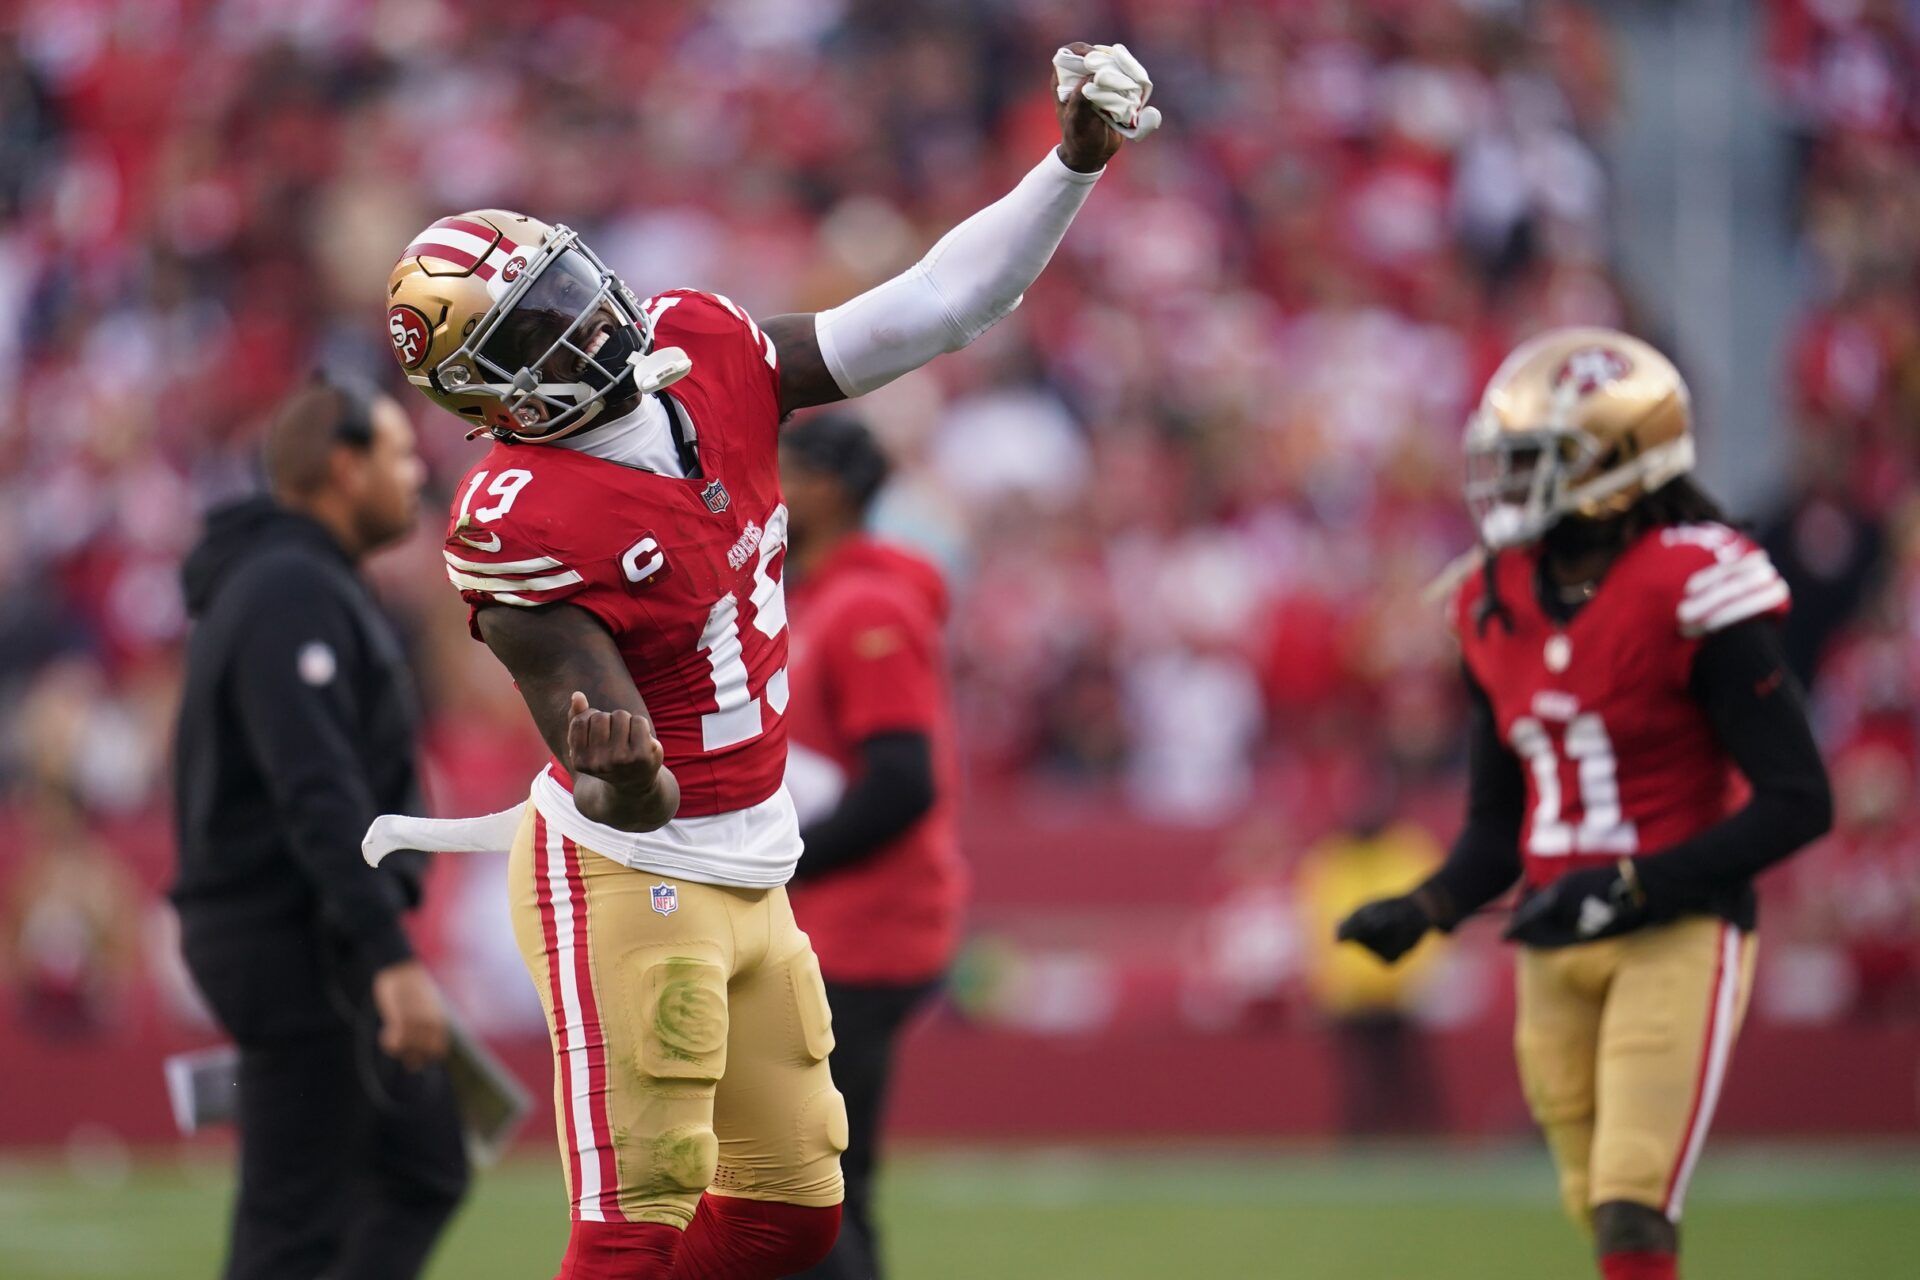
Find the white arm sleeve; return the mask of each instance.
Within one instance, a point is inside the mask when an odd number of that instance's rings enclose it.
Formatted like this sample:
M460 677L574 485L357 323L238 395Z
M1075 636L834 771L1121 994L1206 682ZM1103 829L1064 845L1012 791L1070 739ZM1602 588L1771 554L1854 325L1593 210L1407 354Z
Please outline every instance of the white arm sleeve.
M839 306L816 314L816 333L827 368L848 398L868 393L944 354L964 347L1013 310L1049 260L1100 174L1070 170L1053 150L1008 195L952 228L914 267Z

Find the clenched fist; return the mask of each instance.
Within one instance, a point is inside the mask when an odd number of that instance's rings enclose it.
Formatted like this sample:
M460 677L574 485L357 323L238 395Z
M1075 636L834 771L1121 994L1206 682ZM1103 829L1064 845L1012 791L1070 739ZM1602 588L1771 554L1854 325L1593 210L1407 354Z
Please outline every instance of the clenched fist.
M669 821L678 807L679 793L676 779L664 765L664 750L647 715L621 710L606 712L593 709L584 693L576 690L569 701L567 733L568 770L575 780L575 803L586 817L626 830L652 830Z
M618 787L650 788L663 763L664 753L647 717L620 710L605 712L592 709L584 692L575 691L571 696L567 737L570 773L591 775Z
M1053 61L1054 86L1062 128L1061 157L1068 167L1081 172L1096 172L1119 150L1122 138L1131 140L1143 137L1158 127L1162 119L1159 110L1146 105L1152 91L1152 81L1139 61L1122 45L1093 45L1076 41L1059 49Z

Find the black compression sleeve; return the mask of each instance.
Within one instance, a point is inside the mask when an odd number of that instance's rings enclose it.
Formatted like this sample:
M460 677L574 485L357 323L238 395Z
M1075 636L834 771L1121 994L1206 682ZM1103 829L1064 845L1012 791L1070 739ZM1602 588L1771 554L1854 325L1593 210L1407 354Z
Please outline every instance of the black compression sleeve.
M1519 841L1525 807L1526 788L1519 761L1501 740L1491 703L1471 674L1463 672L1469 691L1469 798L1466 822L1454 842L1445 863L1416 892L1437 927L1448 930L1504 893L1521 876Z
M882 851L930 810L936 797L931 741L925 733L904 731L877 734L860 744L860 769L833 811L803 830L804 851L793 879L804 880L863 861Z
M1746 806L1697 835L1666 850L1637 860L1635 866L1651 904L1681 910L1699 906L1730 889L1737 889L1753 876L1823 834L1832 823L1832 803L1827 776L1807 719L1802 692L1786 665L1774 623L1756 618L1713 634L1700 646L1692 667L1690 689L1711 722L1716 737L1753 788Z

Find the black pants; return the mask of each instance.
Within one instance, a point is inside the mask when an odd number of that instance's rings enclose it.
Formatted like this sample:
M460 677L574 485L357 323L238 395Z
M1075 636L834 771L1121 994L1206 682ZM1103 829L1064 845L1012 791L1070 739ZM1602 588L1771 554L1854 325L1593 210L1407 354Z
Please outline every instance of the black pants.
M193 976L240 1050L238 1115L240 1135L239 1179L225 1280L414 1280L467 1187L468 1168L449 1076L441 1067L412 1073L379 1051L369 985L325 959L322 946L305 939L199 940L189 937L186 954Z
M1436 1073L1429 1067L1426 1034L1403 1014L1391 1009L1349 1015L1335 1021L1333 1030L1340 1071L1343 1130L1347 1136L1421 1135L1438 1132L1443 1118Z
M883 986L842 984L830 980L825 984L832 1010L835 1047L829 1060L835 1084L845 1098L849 1123L849 1146L842 1159L845 1194L841 1230L828 1259L799 1275L806 1280L880 1280L879 1245L871 1215L871 1199L879 1145L879 1132L897 1039L909 1017L939 986L938 982Z

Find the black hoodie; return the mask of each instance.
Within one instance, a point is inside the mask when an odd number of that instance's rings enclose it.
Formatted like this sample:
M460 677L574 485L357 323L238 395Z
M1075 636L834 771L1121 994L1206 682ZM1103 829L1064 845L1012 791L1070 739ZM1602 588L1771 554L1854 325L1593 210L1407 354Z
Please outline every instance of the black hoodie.
M217 509L184 566L185 594L195 623L188 647L175 757L175 793L180 868L172 892L188 947L270 935L345 946L358 967L374 970L412 955L400 915L417 897L422 855L399 855L375 871L360 858L360 841L373 817L384 812L420 812L414 758L415 700L399 641L342 549L322 524L261 497Z

